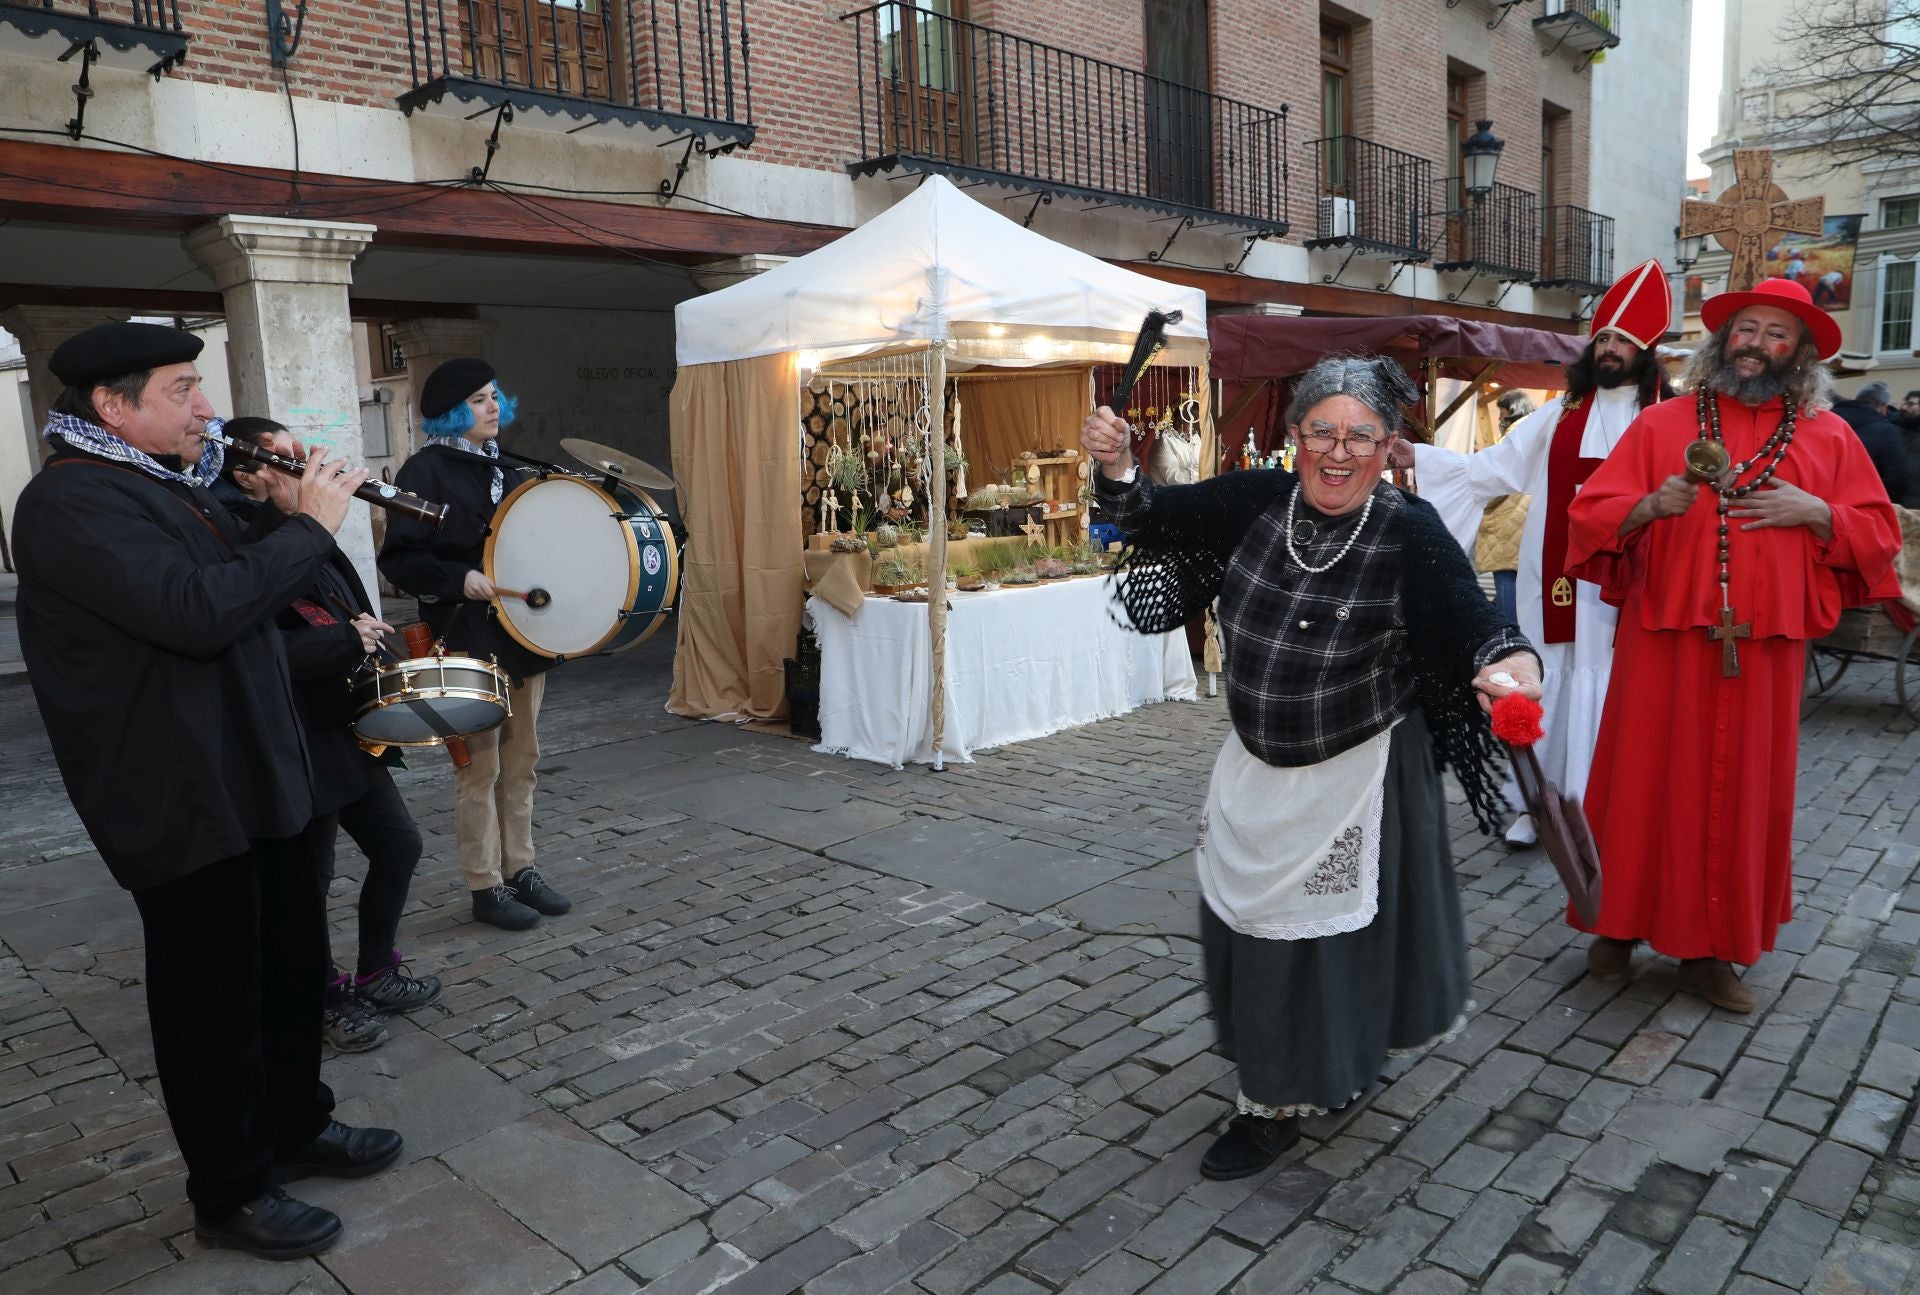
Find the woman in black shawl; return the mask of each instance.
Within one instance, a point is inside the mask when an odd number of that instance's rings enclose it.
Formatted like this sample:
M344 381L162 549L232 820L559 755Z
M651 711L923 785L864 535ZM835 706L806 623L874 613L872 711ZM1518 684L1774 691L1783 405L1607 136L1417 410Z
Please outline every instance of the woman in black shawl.
M1499 820L1497 750L1483 713L1493 697L1512 691L1539 697L1540 663L1523 637L1483 597L1470 564L1431 507L1382 480L1388 449L1417 390L1393 361L1333 357L1300 377L1286 417L1299 471L1240 471L1189 486L1154 487L1134 467L1128 427L1103 406L1082 429L1103 511L1127 533L1130 569L1120 579L1119 599L1136 630L1164 633L1218 599L1231 729L1216 763L1196 847L1205 971L1222 1050L1240 1067L1237 1114L1201 1163L1208 1178L1237 1178L1263 1170L1297 1141L1299 1117L1345 1106L1368 1088L1390 1054L1427 1046L1460 1026L1470 984L1439 771L1454 770L1484 831Z

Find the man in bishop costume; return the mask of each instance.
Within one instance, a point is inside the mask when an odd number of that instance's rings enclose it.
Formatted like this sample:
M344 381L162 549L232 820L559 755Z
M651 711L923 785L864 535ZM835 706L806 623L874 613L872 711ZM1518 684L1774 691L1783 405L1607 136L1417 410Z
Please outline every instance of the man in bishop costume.
M1612 664L1617 611L1602 600L1598 587L1574 580L1567 567L1567 509L1581 485L1612 452L1641 410L1672 395L1654 349L1671 320L1672 302L1667 276L1658 261L1650 260L1632 269L1611 286L1594 310L1589 344L1567 372L1568 392L1513 425L1499 443L1469 455L1426 444L1400 443L1396 465L1416 467L1419 495L1435 506L1449 530L1471 554L1484 509L1500 497L1521 493L1532 497L1520 541L1515 608L1522 634L1541 651L1545 670L1544 737L1535 748L1544 775L1569 796L1585 792ZM1504 833L1509 845L1534 845L1538 835L1511 778L1505 796L1517 815Z
M1590 929L1589 967L1597 975L1625 974L1638 941L1681 961L1681 984L1729 1012L1751 1012L1755 999L1734 968L1758 961L1792 913L1792 833L1799 710L1808 641L1832 632L1842 608L1898 598L1899 523L1865 448L1830 407L1833 383L1823 363L1841 348L1841 328L1796 282L1774 279L1706 301L1701 318L1713 334L1696 352L1681 383L1689 394L1642 413L1568 506L1568 567L1620 610L1612 676L1585 800L1601 862L1601 905Z

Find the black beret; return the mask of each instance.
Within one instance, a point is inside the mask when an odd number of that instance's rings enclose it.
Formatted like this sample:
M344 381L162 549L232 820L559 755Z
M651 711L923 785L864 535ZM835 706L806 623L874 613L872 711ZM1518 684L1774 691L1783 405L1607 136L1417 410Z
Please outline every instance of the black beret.
M194 361L203 349L203 339L196 334L174 327L131 322L101 324L80 332L57 346L49 361L49 369L68 388L88 389L128 375L168 365Z
M421 402L421 416L433 419L450 411L491 382L495 376L493 368L481 358L459 357L443 362L429 375L422 387Z

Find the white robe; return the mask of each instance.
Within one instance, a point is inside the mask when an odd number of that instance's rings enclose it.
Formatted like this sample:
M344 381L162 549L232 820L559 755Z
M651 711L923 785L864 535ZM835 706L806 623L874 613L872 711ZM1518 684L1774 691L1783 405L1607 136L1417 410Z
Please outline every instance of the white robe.
M1540 653L1544 668L1544 740L1535 748L1545 776L1568 795L1584 795L1603 709L1612 662L1617 611L1600 600L1598 585L1574 581L1575 642L1544 643L1542 568L1547 512L1549 450L1564 404L1558 397L1512 426L1503 441L1474 454L1462 454L1422 444L1415 446L1418 494L1436 507L1449 530L1471 557L1485 505L1506 494L1523 493L1533 496L1521 535L1516 582L1516 608L1519 627ZM1579 451L1582 458L1605 458L1639 412L1637 384L1594 391ZM1523 808L1511 779L1506 794L1517 811Z

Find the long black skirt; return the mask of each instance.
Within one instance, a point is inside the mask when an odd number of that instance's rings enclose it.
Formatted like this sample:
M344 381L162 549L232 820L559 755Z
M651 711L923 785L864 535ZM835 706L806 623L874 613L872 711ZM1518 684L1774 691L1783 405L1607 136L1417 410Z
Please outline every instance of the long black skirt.
M1261 1107L1339 1109L1365 1090L1378 1076L1390 1052L1421 1048L1454 1029L1465 1011L1470 984L1464 928L1454 879L1442 787L1427 726L1417 709L1393 729L1385 778L1377 916L1362 930L1317 939L1271 940L1235 933L1201 900L1200 913L1205 970L1221 1051L1238 1064L1242 1097Z

